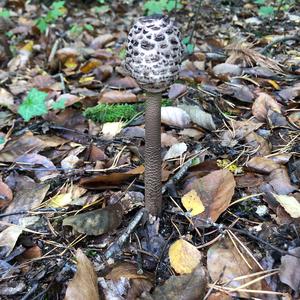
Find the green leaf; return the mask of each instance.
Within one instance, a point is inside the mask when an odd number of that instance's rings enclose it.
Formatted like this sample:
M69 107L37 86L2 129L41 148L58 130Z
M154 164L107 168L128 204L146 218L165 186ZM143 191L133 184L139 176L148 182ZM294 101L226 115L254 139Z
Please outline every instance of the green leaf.
M259 4L264 4L265 2L265 0L255 0L254 3Z
M93 31L94 29L94 27L90 24L86 24L85 23L84 28L89 31Z
M183 38L182 43L185 45L189 44L190 40L190 36L186 36L188 37Z
M188 44L187 47L187 51L190 55L191 54L194 52L194 45L192 44Z
M46 114L48 111L45 102L45 100L48 95L49 94L40 91L34 88L29 91L29 92L27 96L20 106L19 107L18 112L26 122L27 121L36 116L40 116Z
M152 0L148 0L150 1L146 1L146 3L144 5L144 10L146 10L148 15L155 14L161 14L164 8L163 6L163 2L162 1Z
M101 13L106 12L110 10L110 7L107 5L102 5L95 8L95 10L96 13Z
M11 17L10 16L10 11L6 9L1 9L0 12L0 17L7 18Z
M52 109L56 110L63 109L65 108L65 104L67 100L68 99L61 98L63 99L61 99L58 101L53 103L52 105Z
M270 6L263 6L261 7L260 7L259 11L259 15L264 16L270 16L274 14L274 7Z
M119 53L119 58L122 60L124 60L126 56L126 49L124 48L122 48Z
M0 145L5 143L5 138L2 136L0 136Z
M43 33L47 30L48 26L48 25L44 18L39 18L36 23L36 25L41 32Z

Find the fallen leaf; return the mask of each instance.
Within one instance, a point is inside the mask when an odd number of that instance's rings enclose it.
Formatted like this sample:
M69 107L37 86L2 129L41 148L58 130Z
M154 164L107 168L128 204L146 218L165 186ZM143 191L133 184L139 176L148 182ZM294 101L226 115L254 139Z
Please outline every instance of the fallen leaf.
M199 217L204 218L210 218L215 222L221 214L226 210L229 205L233 195L236 184L232 173L226 169L214 171L207 175L199 179L197 178L193 178L187 181L184 188L185 193L190 191L194 189L197 193L203 204L205 208L204 212L198 215Z
M283 195L279 195L272 193L272 194L274 197L280 204L285 210L292 218L300 218L300 204L298 200L295 197L291 196Z
M7 89L1 88L0 89L0 107L7 107L9 109L13 109L14 107L14 100L13 95L6 90Z
M51 185L47 184L36 183L32 182L30 185L26 183L25 187L21 189L18 189L14 196L14 199L6 209L5 212L8 216L2 218L3 221L19 225L21 224L23 218L22 215L18 215L17 213L23 211L29 211L35 207L40 205L44 199Z
M268 177L268 182L273 188L275 192L275 193L279 194L284 195L288 194L296 190L296 186L291 185L290 178L288 174L287 170L285 166L281 166L281 167L276 169L272 171Z
M109 91L105 92L101 95L99 100L98 103L114 104L117 103L132 103L137 102L137 96L134 94L130 92L126 91L122 91L112 90L113 91Z
M234 147L234 146L238 144L239 141L243 139L249 134L253 132L259 128L264 124L260 123L254 122L250 120L245 120L243 121L231 121L231 124L232 130L227 130L222 134L221 138L221 142L222 146Z
M172 84L170 87L168 94L169 99L175 99L186 92L187 90L187 86L183 84L174 83L176 84Z
M296 247L288 252L296 256L289 255L285 255L281 257L281 262L279 276L281 281L291 287L295 292L299 291L300 287L300 247Z
M163 159L164 160L172 159L175 158L180 157L184 154L183 153L187 151L187 145L184 143L178 143L173 145L172 145L165 155Z
M22 155L17 158L16 159L16 164L20 166L22 170L23 169L26 170L27 168L31 169L34 173L37 179L41 181L42 182L52 178L58 177L59 173L56 169L55 165L46 157L39 154L33 153L31 154L26 154ZM38 170L42 167L45 170ZM35 171L34 168L38 168Z
M281 107L279 103L269 95L265 93L259 93L259 95L255 100L252 106L252 113L255 118L259 121L264 123L267 119L268 111L270 110L274 111L278 113L281 113Z
M90 45L91 48L94 49L100 49L104 47L107 44L111 42L115 39L115 36L109 33L105 34L100 35L94 39L92 41Z
M191 216L195 216L201 213L205 210L205 208L203 204L196 191L195 190L191 190L191 191L182 196L181 201L184 207L187 211L191 213Z
M118 203L111 205L101 209L97 209L89 212L78 214L74 216L66 217L63 221L63 226L71 226L75 230L80 233L97 236L115 230L121 224L124 211L123 207Z
M108 185L112 186L114 185L118 186L122 183L136 175L139 175L144 173L144 167L145 166L141 165L125 173L120 173L122 172L116 173L114 172L106 175L106 174L94 176L86 178L82 178L80 181L80 185L88 189L94 189L101 188L102 185Z
M52 207L56 208L63 207L71 203L72 201L72 194L70 193L62 193L64 194L59 194L51 198L47 201L47 207Z
M178 133L181 135L189 136L190 137L195 139L198 140L204 136L205 135L204 132L201 131L197 129L191 128L187 128L182 130Z
M199 263L192 273L179 276L172 276L162 285L157 285L155 289L152 294L145 293L139 298L142 300L176 300L174 299L189 300L204 299L207 283L207 275L205 269Z
M190 116L191 120L191 121L204 128L211 131L216 129L216 126L213 120L212 115L202 110L201 110L199 106L191 105L186 105L182 104L178 106L178 107L184 110Z
M229 239L225 239L217 242L208 249L207 256L207 266L209 274L213 282L217 281L227 286L228 287L237 288L241 286L246 283L255 279L255 277L248 277L245 275L249 275L253 272L247 264L233 244ZM259 290L263 289L262 288L261 282L257 282L247 286L247 289ZM234 296L244 297L249 299L248 296L254 296L254 294L248 294L244 292L239 293L238 291L231 294ZM253 269L254 265L250 258L246 256L247 261ZM239 280L234 278L241 277L239 276L244 276L245 278ZM242 249L239 249L243 254L245 256Z
M10 225L10 226L3 230L0 234L0 247L4 247L5 256L7 256L10 254L14 247L18 239L24 228L21 226L14 225Z
M263 156L267 155L271 153L271 148L269 142L265 139L259 135L254 132L252 132L245 137L245 141L250 145L257 151L256 154L257 155Z
M163 146L170 147L174 145L179 143L177 139L177 138L170 134L166 133L161 133L161 145Z
M96 59L92 59L94 58L91 59L85 63L80 67L80 71L85 74L89 73L93 70L101 65L101 61Z
M175 126L181 128L187 127L190 123L191 120L188 114L183 110L177 107L174 107L170 106L168 107L162 107L161 110L161 122L164 124L171 126Z
M261 173L268 174L277 169L281 166L272 160L268 158L262 157L252 157L247 163L247 167L248 167L256 171Z
M193 271L201 261L202 256L200 252L197 248L190 243L182 239L179 239L172 244L169 249L169 253L170 263L172 267L177 273L182 274L188 274L193 272Z
M0 180L0 208L3 208L9 205L9 204L13 199L13 194L9 186L5 183Z
M102 127L102 132L106 139L111 139L117 135L119 133L120 133L124 125L124 123L122 122L107 122L109 123L104 123Z
M0 161L5 162L15 162L16 158L25 153L36 153L40 151L45 148L45 144L42 140L35 136L30 132L26 132L25 134L19 137L13 139L8 142L3 149L0 154Z
M237 65L233 64L226 63L223 63L216 65L212 70L215 76L217 77L230 76L238 76L242 74L242 68Z
M152 289L153 285L153 281L154 279L152 274L145 271L141 274L138 273L138 270L136 265L132 263L128 262L122 262L112 267L111 271L105 276L106 280L114 281L112 282L115 284L113 285L120 288L123 284L126 291L126 295L121 295L127 299L136 299L144 292L148 292ZM104 294L107 291L103 290Z
M97 275L94 269L93 265L90 261L82 251L81 249L77 249L76 253L77 267L77 271L73 279L69 283L66 291L65 300L100 300L99 289L98 291Z

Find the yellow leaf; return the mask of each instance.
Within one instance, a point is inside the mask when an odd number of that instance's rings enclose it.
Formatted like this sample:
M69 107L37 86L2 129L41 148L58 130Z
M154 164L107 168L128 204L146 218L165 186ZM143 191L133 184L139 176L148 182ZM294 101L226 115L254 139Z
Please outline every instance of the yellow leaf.
M69 56L64 63L64 66L69 69L74 69L76 68L78 64L77 63L76 57L70 56Z
M275 88L273 89L280 90L280 87L276 81L272 80L268 80L268 84L269 83Z
M92 59L91 60L84 64L80 69L81 72L85 74L89 73L90 72L101 65L101 61L100 60Z
M33 47L34 43L33 41L30 41L24 45L21 49L21 50L29 52L32 52Z
M49 200L48 207L52 207L56 208L63 207L71 203L72 201L72 197L71 193L65 193L63 194L59 194L55 196L50 199Z
M88 84L93 83L91 82L95 79L94 78L93 76L88 76L90 77L81 77L79 81L80 84Z
M170 264L175 271L180 274L187 274L192 273L192 272L200 262L201 260L201 254L196 247L191 244L183 239L179 239L170 246L169 251Z
M196 191L196 190L193 189L182 197L181 201L183 205L187 211L190 211L192 216L195 216L201 213L205 210L205 208L203 204Z

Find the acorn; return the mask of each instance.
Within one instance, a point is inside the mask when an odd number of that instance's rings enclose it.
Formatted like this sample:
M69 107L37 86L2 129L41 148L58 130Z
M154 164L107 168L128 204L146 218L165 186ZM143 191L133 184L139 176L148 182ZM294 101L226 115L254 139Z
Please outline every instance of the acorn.
M145 108L145 172L144 176L145 188L145 206L149 213L154 216L159 216L162 209L161 172L161 92L165 91L178 77L181 62L183 57L184 49L181 40L179 31L172 20L168 16L160 15L151 15L153 16L142 17L138 19L129 32L128 37L127 51L124 65L129 74L136 80L140 87L147 92L147 96Z

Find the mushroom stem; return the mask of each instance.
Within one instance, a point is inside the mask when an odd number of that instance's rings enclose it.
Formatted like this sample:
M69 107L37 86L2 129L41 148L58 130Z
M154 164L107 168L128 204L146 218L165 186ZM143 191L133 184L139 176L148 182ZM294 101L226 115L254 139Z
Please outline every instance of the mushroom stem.
M154 216L159 216L161 212L162 208L162 204L161 167L161 93L148 93L146 101L145 110L145 175L144 179L145 187L145 206L149 213Z

